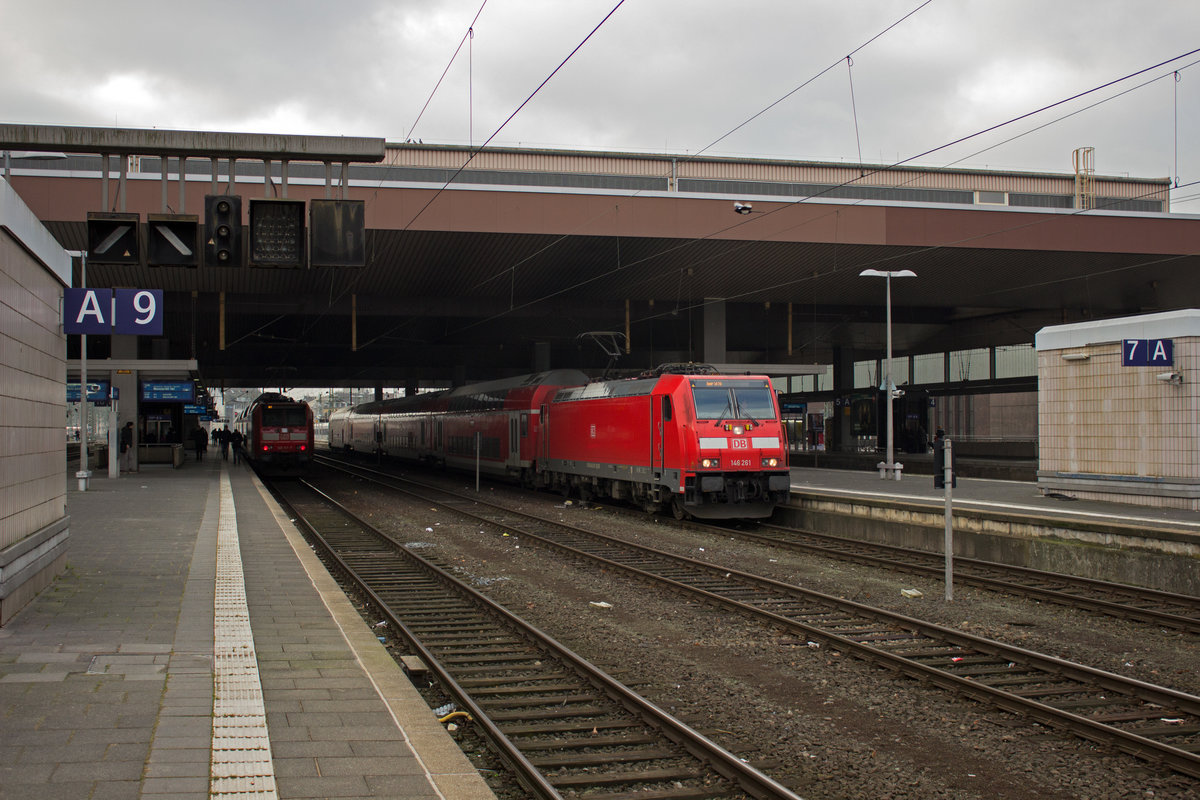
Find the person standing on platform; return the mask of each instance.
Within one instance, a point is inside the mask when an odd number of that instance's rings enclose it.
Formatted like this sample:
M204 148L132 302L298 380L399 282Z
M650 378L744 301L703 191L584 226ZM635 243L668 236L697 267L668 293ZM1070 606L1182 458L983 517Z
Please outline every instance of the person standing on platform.
M214 435L218 440L222 460L228 460L228 455L231 433L227 425L222 429L217 431Z
M120 472L127 473L132 471L133 447L133 422L129 420L119 433L119 468Z
M203 460L204 452L207 446L207 435L202 427L198 427L193 430L191 435L196 461L199 462Z
M230 435L230 441L232 445L233 453L233 464L237 464L243 459L243 450L244 436L240 430L234 430Z

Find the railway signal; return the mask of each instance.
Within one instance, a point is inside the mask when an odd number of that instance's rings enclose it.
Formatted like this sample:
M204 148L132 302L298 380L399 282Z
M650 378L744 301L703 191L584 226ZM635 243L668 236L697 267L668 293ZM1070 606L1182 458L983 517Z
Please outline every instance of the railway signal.
M301 200L271 199L251 199L249 213L250 229L249 266L287 268L302 268L305 264L305 203Z
M139 215L135 213L115 212L87 212L87 223L88 247L87 253L89 262L95 264L124 265L137 265L140 261L139 238L140 240Z
M149 266L186 267L195 268L199 266L199 219L197 215L177 214L149 214L147 218L147 262Z
M312 199L310 203L310 267L363 267L366 263L365 234L365 203L361 200Z
M242 248L242 216L240 195L205 195L205 206L204 262L206 266L241 267L244 263Z

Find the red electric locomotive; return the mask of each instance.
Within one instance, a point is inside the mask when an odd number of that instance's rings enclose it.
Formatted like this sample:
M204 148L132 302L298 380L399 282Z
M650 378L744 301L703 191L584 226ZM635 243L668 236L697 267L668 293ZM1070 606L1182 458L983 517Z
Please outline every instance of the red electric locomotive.
M677 517L720 518L758 518L770 516L776 504L786 502L790 487L786 443L775 395L769 377L720 375L693 364L663 367L656 374L634 379L599 382L559 391L549 405L542 408L543 437L538 469L546 486L575 488L585 497L593 495L628 499L652 510L668 504Z
M605 497L628 500L654 511L669 506L676 515L706 518L759 518L769 516L776 504L786 502L790 486L786 444L772 385L767 376L726 376L699 365L678 365L636 378L589 383L584 373L562 370L458 388L453 390L361 405L330 415L330 447L422 460L473 471L477 462L482 472L518 479L525 485L578 493L582 498Z
M272 475L294 475L306 472L311 465L314 441L314 423L312 411L307 402L297 401L278 393L263 393L257 397L234 424L244 437L243 449L246 456L261 473Z

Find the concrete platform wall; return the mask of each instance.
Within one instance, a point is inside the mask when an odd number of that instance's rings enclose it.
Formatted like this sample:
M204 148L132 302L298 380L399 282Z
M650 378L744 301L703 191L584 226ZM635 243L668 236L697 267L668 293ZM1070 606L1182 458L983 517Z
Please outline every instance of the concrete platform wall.
M1200 595L1200 546L1193 537L1095 521L1079 522L1014 516L1010 514L958 508L954 511L954 552L958 556L1117 582L1190 595ZM776 510L776 521L850 539L918 549L933 553L943 553L944 529L944 507L860 499L854 500L794 493L791 505Z
M1039 487L1082 498L1200 511L1200 346L1200 309L1185 310L1043 328L1037 335L1039 383ZM1150 365L1132 366L1125 363L1123 349L1127 340L1173 344L1172 357Z
M61 331L60 301L71 274L70 259L4 181L0 181L0 625L4 624L63 568L69 529L66 507L65 457L63 448L65 427L65 338Z

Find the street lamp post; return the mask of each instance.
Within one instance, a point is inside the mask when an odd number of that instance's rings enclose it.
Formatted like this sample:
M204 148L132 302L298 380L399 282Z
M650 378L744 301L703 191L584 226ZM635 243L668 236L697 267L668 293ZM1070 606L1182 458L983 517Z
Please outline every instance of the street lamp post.
M886 461L878 464L881 479L901 480L903 465L894 462L894 411L893 407L896 391L892 378L892 342L891 297L890 283L893 277L916 277L916 273L907 269L890 271L867 269L860 272L860 277L882 277L886 279L886 354L884 386L886 393Z

